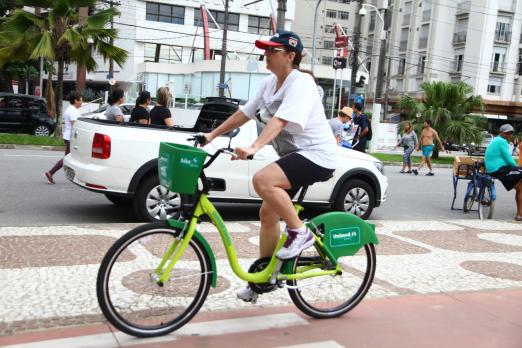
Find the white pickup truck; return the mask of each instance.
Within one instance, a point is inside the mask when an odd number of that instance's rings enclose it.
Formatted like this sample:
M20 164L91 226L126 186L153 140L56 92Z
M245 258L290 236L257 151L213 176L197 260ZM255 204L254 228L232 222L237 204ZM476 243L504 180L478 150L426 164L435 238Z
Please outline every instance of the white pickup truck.
M193 133L209 131L217 126L238 108L238 101L231 99L209 98L203 107L194 126L189 128L176 127L148 126L126 123L118 124L112 121L81 118L75 123L71 139L71 153L65 157L64 166L66 177L74 183L88 190L104 194L113 204L124 205L132 205L139 220L150 221L167 219L179 211L180 198L177 193L169 191L159 184L157 164L157 160L160 142L170 142L183 144L190 144L187 140ZM333 210L348 211L367 220L373 209L385 201L388 182L384 174L383 164L373 156L343 148L338 146L337 159L337 168L329 181L317 183L310 187L305 198L305 204L330 206ZM221 156L206 170L207 176L224 180L223 191L211 191L209 197L216 202L261 202L252 185L252 177L260 169L279 158L272 145L268 145L255 154L254 159L249 161L232 161L226 156ZM255 121L250 121L240 128L240 132L232 139L231 147L250 145L261 131ZM229 137L220 137L203 149L213 153L215 148L227 147Z

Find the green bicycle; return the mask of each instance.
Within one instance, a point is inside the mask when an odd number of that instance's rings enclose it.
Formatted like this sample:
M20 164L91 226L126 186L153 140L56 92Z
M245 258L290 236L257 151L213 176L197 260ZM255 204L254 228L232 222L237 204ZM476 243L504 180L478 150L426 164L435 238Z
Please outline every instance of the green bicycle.
M355 216L344 212L328 212L305 222L314 235L315 244L293 259L281 261L274 256L286 241L286 234L282 234L272 257L257 259L247 272L240 267L231 237L223 220L206 195L213 189L223 189L221 181L205 176L204 170L222 153L231 153L230 142L228 148L218 149L205 163L208 153L196 147L204 140L199 134L187 140L194 141L194 146L165 143L161 143L158 161L160 182L172 191L180 193L182 198L182 215L177 219L146 224L129 231L114 243L103 258L97 277L97 298L103 314L112 325L125 333L139 337L150 337L164 335L182 327L199 311L209 293L210 287L216 287L218 271L214 254L209 244L196 228L201 217L207 215L218 230L225 248L231 268L238 277L247 282L256 293L260 294L286 287L293 302L303 313L316 318L331 318L340 316L354 308L364 297L372 284L376 267L376 255L374 244L378 244L374 226ZM297 212L303 211L302 203L308 187L302 187L298 200L294 205ZM202 188L197 188L200 179Z

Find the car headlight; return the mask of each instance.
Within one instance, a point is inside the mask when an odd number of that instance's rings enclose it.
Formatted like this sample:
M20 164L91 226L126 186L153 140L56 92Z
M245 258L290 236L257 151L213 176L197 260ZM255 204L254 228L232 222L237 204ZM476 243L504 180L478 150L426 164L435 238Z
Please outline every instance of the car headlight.
M382 162L373 162L377 169L384 175L384 166Z

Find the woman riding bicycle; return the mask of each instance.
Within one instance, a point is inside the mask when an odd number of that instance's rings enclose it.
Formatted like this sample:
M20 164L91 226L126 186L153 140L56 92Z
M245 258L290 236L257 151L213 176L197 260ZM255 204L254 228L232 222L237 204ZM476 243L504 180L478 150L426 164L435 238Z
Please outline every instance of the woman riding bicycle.
M235 147L236 159L246 160L264 146L271 142L281 158L262 169L253 176L253 187L263 201L260 211L260 257L268 257L272 255L278 241L280 232L279 222L281 218L286 224L287 241L276 255L280 260L294 258L307 248L314 244L314 239L298 216L293 206L291 199L301 187L329 179L336 168L336 142L328 124L317 88L312 76L299 70L302 55L303 45L299 35L289 31L279 31L268 41L256 40L256 47L265 51L267 69L273 73L262 81L261 85L254 98L249 101L212 132L204 134L208 143L220 135L239 127L253 118L263 124L263 131L250 147ZM247 300L256 294L247 287L238 292L239 299Z

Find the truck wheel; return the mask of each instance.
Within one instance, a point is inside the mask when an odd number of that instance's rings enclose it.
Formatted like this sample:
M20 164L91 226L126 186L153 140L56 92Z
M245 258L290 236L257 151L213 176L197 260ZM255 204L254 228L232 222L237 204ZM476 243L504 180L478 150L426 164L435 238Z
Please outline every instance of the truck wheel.
M348 180L340 189L334 204L334 210L343 211L353 214L363 219L368 219L373 210L375 202L375 193L369 184L362 180L357 179L353 180Z
M113 203L118 206L130 206L132 203L132 199L127 197L110 194L106 193L105 195L107 199Z
M135 213L139 220L152 222L172 218L175 214L179 212L180 206L180 197L178 193L168 191L165 187L161 186L157 175L151 175L144 179L140 184L133 202L133 206Z

